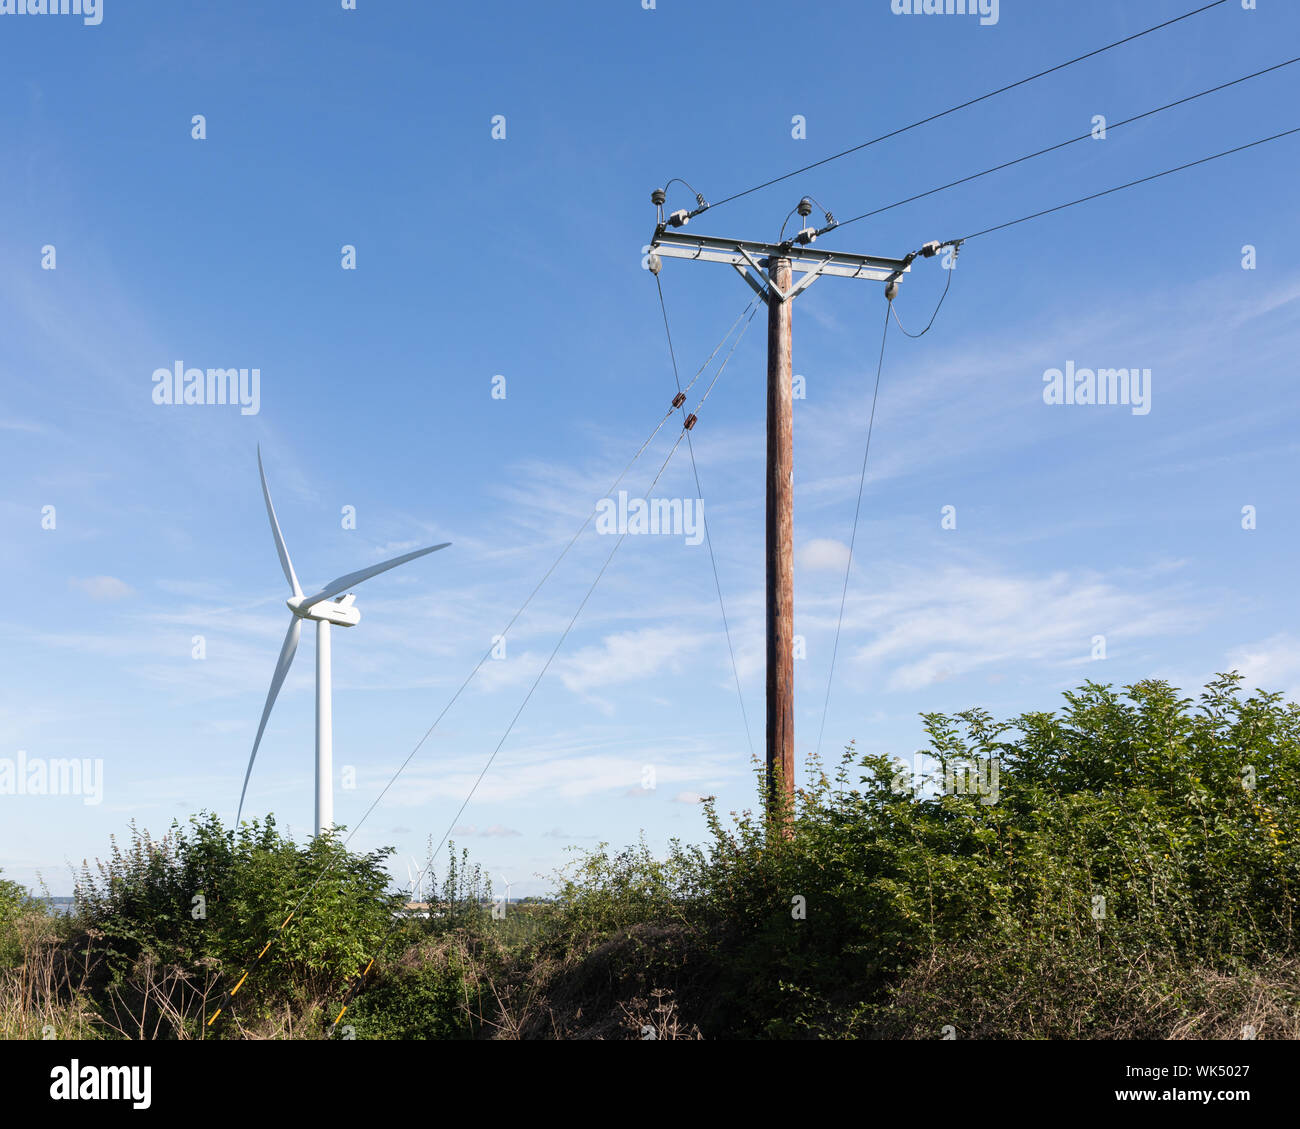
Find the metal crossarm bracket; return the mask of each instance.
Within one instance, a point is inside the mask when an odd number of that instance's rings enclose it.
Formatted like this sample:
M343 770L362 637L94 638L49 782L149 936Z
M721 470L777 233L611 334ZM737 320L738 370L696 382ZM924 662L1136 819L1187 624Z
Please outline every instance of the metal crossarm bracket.
M736 263L736 268L745 280L763 300L767 301L771 293L777 293L783 302L786 296L768 277L762 264L756 260L744 247L738 247L739 251L752 271L752 274Z
M766 301L768 297L768 283L761 281L765 277L760 273L757 280L746 267L738 264L733 264L734 268L743 280L753 289L760 299Z
M825 251L805 246L780 245L696 235L665 230L657 232L651 245L654 252L663 257L731 264L751 287L765 300L772 295L782 302L790 301L821 276L847 277L875 281L888 281L910 272L910 260ZM780 257L789 258L793 272L802 272L802 276L787 292L775 287L767 277L765 268L768 260Z
M802 275L798 282L794 284L787 295L782 295L783 300L791 300L818 279L830 263L829 259L827 262L819 265Z

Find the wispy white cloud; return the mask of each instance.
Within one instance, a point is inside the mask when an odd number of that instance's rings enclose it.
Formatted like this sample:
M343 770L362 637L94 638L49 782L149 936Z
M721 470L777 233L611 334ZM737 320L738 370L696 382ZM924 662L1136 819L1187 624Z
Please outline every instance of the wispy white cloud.
M1227 658L1228 668L1242 673L1245 689L1252 690L1257 688L1271 691L1281 690L1292 700L1300 700L1300 639L1284 631L1254 643L1244 644L1229 651Z
M69 581L70 585L96 601L113 601L123 599L135 594L133 589L125 582L118 578L110 576L96 576L84 578L75 578Z
M646 680L666 669L680 670L682 661L701 646L703 639L698 633L670 627L649 628L606 636L599 645L583 647L560 664L560 676L565 686L577 693L585 693L593 689Z
M809 541L802 545L796 553L795 562L798 568L812 570L829 570L842 572L849 559L850 552L848 545L838 540L821 538Z
M1185 588L1170 583L1166 568L1152 569L1145 575L1128 572L1060 571L1038 575L951 565L924 576L894 574L873 593L853 601L852 633L875 637L852 651L852 663L861 669L888 667L887 686L893 690L915 690L984 668L1068 666L1088 658L1094 636L1105 635L1111 655L1118 644L1188 632L1204 624L1215 612Z

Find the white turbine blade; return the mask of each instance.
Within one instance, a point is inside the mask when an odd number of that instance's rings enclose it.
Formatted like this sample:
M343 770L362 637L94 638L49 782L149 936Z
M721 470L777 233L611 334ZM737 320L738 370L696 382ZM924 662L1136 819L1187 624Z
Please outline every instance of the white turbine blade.
M364 569L340 577L326 585L324 589L303 602L300 609L304 611L317 604L332 597L352 586L404 563L448 547L451 543L443 543L415 551Z
M290 584L295 597L303 595L295 574L270 496L261 456L259 444L258 449L258 463L265 503L281 565L285 575Z
M296 652L300 635L301 621L297 616L292 616L289 628L285 638L273 676L246 772L237 813L236 827L238 827L247 788L253 765L271 710L290 667Z

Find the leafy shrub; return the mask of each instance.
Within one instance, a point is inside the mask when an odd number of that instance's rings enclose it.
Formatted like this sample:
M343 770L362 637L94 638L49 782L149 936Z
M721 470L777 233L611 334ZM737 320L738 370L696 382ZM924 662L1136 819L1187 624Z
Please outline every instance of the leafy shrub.
M353 1026L356 1038L384 1040L443 1040L465 1037L471 1032L465 1010L465 984L456 967L434 963L401 964L383 971L376 980L361 993L350 1007L345 1021Z
M1242 698L1236 675L1212 681L1196 707L1163 682L1140 682L1122 694L1093 682L1069 694L1061 714L1029 713L999 724L982 710L924 716L938 784L961 763L998 763L998 798L936 788L919 796L899 784L898 766L882 756L864 756L860 789L838 790L825 778L801 799L792 840L772 839L758 855L744 845L757 837L752 817L739 844L716 825L710 884L727 892L726 915L738 924L736 983L760 986L740 997L736 1021L751 1030L859 1033L898 1005L885 991L936 954L976 945L999 959L971 964L971 976L989 996L1029 983L1046 999L1066 997L1087 1012L1099 981L1122 986L1136 968L1153 980L1173 968L1231 969L1294 948L1295 893L1300 876L1295 827L1300 811L1300 708L1271 693ZM1106 1028L1106 1016L1071 1014L1062 1033L1078 1035ZM807 921L791 920L790 898L807 897ZM734 874L742 857L752 878Z
M575 866L561 886L560 913L566 923L605 938L645 921L686 925L717 972L706 996L676 995L683 1017L713 1035L769 1036L939 1033L938 1021L986 1034L1077 1037L1116 1035L1120 999L1162 1001L1146 1013L1169 1023L1196 1010L1195 975L1235 975L1252 963L1295 951L1296 890L1300 885L1300 708L1266 692L1243 696L1237 674L1213 680L1195 705L1161 681L1142 681L1122 691L1090 682L1065 696L1065 709L997 722L983 710L923 715L933 767L919 791L888 756L847 752L832 780L815 764L813 786L800 792L788 816L789 836L773 834L766 813L737 812L729 826L705 803L712 843L703 851L673 843L664 862L642 848L611 857L604 845ZM990 795L944 784L981 779ZM1023 1006L1001 1011L995 1001L1015 999Z
M401 899L384 893L390 881L382 863L389 850L353 855L340 844L337 831L300 846L279 834L272 819L227 831L215 815L203 814L156 840L132 827L131 845L123 850L115 841L109 859L83 869L76 891L76 922L103 960L104 992L116 996L128 1012L147 1007L148 986L139 983L142 968L157 980L181 969L184 983L172 985L211 995L217 985L230 986L268 941L273 941L254 974L242 988L238 1001L245 1016L265 1016L273 1006L318 995L356 974L389 936L392 911Z
M39 905L32 899L26 888L17 883L0 878L0 968L12 967L22 959L25 948L19 927L22 919L32 914L41 912Z

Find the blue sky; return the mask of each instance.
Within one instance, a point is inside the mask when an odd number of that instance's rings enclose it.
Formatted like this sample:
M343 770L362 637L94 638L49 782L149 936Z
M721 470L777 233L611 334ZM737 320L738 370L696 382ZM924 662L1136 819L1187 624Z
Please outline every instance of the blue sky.
M649 190L679 176L716 200L1189 9L1191 0L1003 0L996 25L961 16L895 16L888 1L507 4L174 3L107 0L98 27L69 16L0 16L0 482L0 578L0 758L101 758L104 796L0 796L0 869L58 893L133 820L155 832L203 807L231 818L288 611L256 476L257 443L303 587L437 540L454 546L359 586L360 627L334 631L335 763L356 768L356 788L336 790L336 819L353 825L666 409L675 389L652 278L640 265L654 219ZM1073 684L1161 676L1189 689L1233 666L1265 688L1300 693L1292 561L1297 551L1295 345L1300 316L1295 189L1300 139L1293 138L967 244L934 331L918 342L890 335L824 752L845 744L908 756L924 743L917 713L982 705L998 715L1055 707ZM566 847L704 836L697 796L717 794L723 812L753 803L751 768L706 549L669 535L629 536L452 835L518 895L543 892ZM1232 3L992 101L706 213L688 231L769 240L804 192L845 218L1153 107L1289 58L1300 40L1300 9L1266 0L1252 13ZM794 367L807 386L795 413L796 628L808 650L796 666L797 760L816 744L884 310L881 284L823 279L797 300ZM1299 66L831 234L819 245L892 257L1298 125ZM612 544L590 529L353 841L399 847L398 871L441 837ZM762 755L763 327L757 319L712 393L693 435L756 754ZM306 631L250 783L248 808L306 836L312 821L314 634ZM751 296L728 267L668 261L661 275L684 376L696 370ZM1151 369L1152 409L1043 403L1043 373L1068 365ZM260 407L154 404L152 373L175 365L260 369ZM918 261L896 304L909 329L925 325L946 280L938 261ZM671 500L698 495L683 447L653 492ZM624 485L642 493L671 445L675 424L663 431Z

